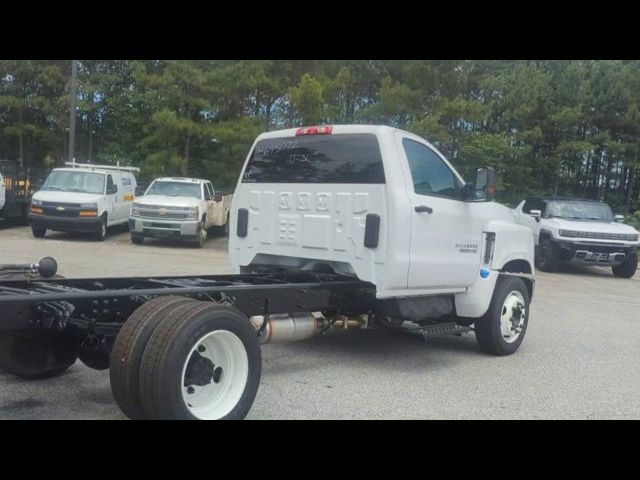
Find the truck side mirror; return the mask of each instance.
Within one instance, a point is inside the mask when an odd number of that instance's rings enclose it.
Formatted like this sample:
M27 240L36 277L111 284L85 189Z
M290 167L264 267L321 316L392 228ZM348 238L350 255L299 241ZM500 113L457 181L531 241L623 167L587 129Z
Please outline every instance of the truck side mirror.
M529 214L532 217L538 222L540 221L541 215L541 210L539 210L531 209Z
M106 194L109 195L115 194L118 192L118 188L117 185L109 185L108 187L107 185Z
M623 223L624 221L624 215L623 215L617 214L619 215L615 215L615 221L619 223Z
M496 179L495 170L491 167L484 167L476 169L475 177L471 187L473 191L471 195L472 200L481 201L492 201L496 191Z

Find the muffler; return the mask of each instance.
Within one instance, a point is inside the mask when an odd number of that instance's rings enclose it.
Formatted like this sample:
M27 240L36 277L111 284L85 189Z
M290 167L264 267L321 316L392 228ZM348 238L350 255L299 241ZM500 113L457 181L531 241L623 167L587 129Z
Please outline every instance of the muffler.
M360 318L348 318L341 316L336 319L332 322L318 314L318 316L308 312L301 312L289 314L276 314L270 315L266 325L263 326L265 316L254 316L249 319L257 331L263 330L259 339L261 344L270 343L283 343L307 339L330 328L348 329L353 328L360 328L366 325L366 319Z
M271 343L282 343L302 340L310 338L316 334L319 326L315 317L310 313L304 313L282 314L276 314L270 315L266 325L262 326L266 317L260 316L255 316L250 319L255 328L259 331L262 330L260 337L260 344Z

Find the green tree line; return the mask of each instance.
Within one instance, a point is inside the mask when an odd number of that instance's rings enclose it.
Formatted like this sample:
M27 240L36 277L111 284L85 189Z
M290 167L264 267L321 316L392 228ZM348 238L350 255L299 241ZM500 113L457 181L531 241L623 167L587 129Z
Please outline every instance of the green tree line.
M490 165L497 169L501 201L513 202L530 193L568 195L606 200L619 210L636 211L640 186L640 61L466 61L462 60L412 61L361 60L309 61L260 60L82 60L78 62L76 160L98 163L128 163L142 167L144 177L178 174L204 176L227 188L232 188L252 141L262 131L310 124L365 123L392 125L417 133L436 145L465 175L475 166ZM63 163L68 154L70 60L0 60L0 157L18 160L26 166L53 166Z

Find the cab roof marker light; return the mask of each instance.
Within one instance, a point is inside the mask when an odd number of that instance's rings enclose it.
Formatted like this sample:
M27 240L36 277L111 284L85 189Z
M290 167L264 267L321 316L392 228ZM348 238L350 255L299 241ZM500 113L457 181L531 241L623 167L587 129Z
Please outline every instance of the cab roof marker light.
M332 133L332 126L312 126L310 127L304 127L298 128L296 132L296 136L311 135L324 135Z

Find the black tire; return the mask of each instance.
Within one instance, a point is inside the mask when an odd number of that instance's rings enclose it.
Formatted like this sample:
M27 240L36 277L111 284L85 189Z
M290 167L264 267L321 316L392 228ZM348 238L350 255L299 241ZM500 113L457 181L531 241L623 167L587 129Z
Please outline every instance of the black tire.
M75 330L66 330L62 332L52 331L4 333L0 335L0 370L25 378L34 379L50 378L61 374L76 362L78 355Z
M23 226L25 226L29 225L29 219L28 217L30 208L28 204L24 204L22 208L21 214L18 220L18 223Z
M47 229L39 228L32 227L32 233L35 238L44 238L46 235Z
M106 239L107 235L107 218L106 214L101 217L101 221L98 226L95 235L95 239L98 241L103 241Z
M556 250L551 241L547 238L541 238L539 244L535 250L535 264L538 269L544 272L552 272L556 270L559 262Z
M161 321L179 307L194 300L183 297L169 296L156 298L147 302L134 311L124 324L117 336L111 353L110 364L110 381L112 393L116 402L126 416L132 419L144 419L145 415L139 395L140 366L145 348L151 335Z
M140 235L135 235L131 234L131 241L133 244L140 245L144 243L144 237Z
M230 226L229 219L229 215L227 215L225 224L220 226L215 227L216 231L216 235L220 237L227 237L229 236Z
M201 222L201 226L200 230L198 234L198 238L196 241L195 245L199 248L203 248L205 244L208 237L207 231L205 227L206 223L206 219L204 217Z
M257 334L247 317L234 307L205 302L198 306L184 305L160 323L152 335L143 356L140 372L140 390L143 407L148 418L156 419L177 420L198 419L188 409L182 396L182 371L192 349L200 339L209 333L224 330L230 332L241 341L248 359L248 376L241 395L229 412L219 419L243 419L249 411L255 398L259 385L261 373L261 353Z
M627 258L624 262L616 266L612 266L612 271L614 275L619 278L630 278L634 276L637 270L638 264L638 259L637 252L635 252Z
M485 315L476 321L474 326L477 342L484 351L492 355L501 356L513 354L518 349L524 338L527 328L530 315L530 302L529 293L523 279L511 276L501 275L497 281L489 308ZM519 336L511 343L505 341L500 328L500 321L504 302L508 295L514 291L519 292L524 300L524 321Z

